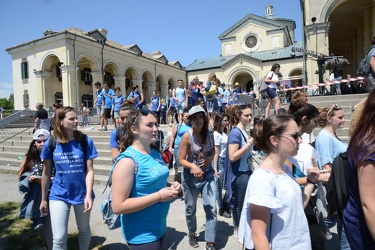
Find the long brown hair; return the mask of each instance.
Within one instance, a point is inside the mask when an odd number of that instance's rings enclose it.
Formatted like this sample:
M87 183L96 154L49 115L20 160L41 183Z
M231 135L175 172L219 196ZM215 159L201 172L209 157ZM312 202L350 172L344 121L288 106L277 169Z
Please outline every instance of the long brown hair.
M57 139L58 137L58 142L61 144L65 144L69 142L68 134L60 124L60 120L61 121L65 118L66 114L72 111L75 112L73 108L69 106L65 106L57 110L56 114L54 117L54 126L53 124L54 130L54 135ZM73 134L74 138L78 141L80 141L82 136L83 136L82 132L77 130L73 132Z
M350 153L349 157L351 158L352 162L358 163L364 160L374 153L375 149L375 96L375 87L368 96L363 109L362 113L358 122L352 134L349 144L349 148L348 150Z
M28 151L25 156L25 162L21 167L19 171L19 176L23 175L22 174L31 170L37 162L41 162L40 153L35 144L35 140L34 140L30 143Z

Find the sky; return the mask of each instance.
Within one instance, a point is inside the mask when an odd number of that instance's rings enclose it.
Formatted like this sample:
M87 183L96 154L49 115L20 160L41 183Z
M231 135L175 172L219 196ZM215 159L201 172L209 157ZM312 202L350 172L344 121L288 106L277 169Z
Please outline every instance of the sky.
M94 29L103 28L108 30L107 39L124 45L137 44L142 51L150 54L154 51L159 51L164 54L169 61L178 61L184 66L188 66L198 58L213 57L221 54L219 35L249 13L265 17L265 8L268 3L274 6L274 15L278 17L292 19L296 22L295 38L297 41L302 40L302 17L300 5L300 0L200 0L181 1L161 0L157 1L145 0L130 1L126 0L26 0L0 0L0 15L2 20L0 26L3 37L0 41L0 98L9 98L10 93L13 93L12 66L12 60L10 55L4 50L10 47L42 37L45 30L50 29L56 31L61 31L73 27L78 28L86 32Z

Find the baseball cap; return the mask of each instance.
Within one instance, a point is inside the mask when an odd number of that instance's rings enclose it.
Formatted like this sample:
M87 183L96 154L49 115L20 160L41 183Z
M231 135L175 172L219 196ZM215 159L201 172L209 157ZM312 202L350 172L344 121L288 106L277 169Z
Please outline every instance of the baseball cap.
M188 114L188 118L189 118L193 115L197 113L203 112L206 116L206 113L204 109L201 107L203 106L197 105L195 106L194 106L189 110Z
M33 140L48 140L50 136L50 132L48 130L44 129L40 129L36 131L33 135Z

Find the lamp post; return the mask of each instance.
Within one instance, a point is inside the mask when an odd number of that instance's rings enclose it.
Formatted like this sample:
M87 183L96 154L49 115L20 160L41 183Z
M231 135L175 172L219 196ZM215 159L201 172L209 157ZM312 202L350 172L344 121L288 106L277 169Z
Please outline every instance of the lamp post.
M105 35L103 35L103 34L99 29L95 29L95 30L90 31L89 30L88 35L93 38L99 43L102 45L101 54L101 67L102 81L104 84L104 60L103 55L104 47L106 40L107 40Z

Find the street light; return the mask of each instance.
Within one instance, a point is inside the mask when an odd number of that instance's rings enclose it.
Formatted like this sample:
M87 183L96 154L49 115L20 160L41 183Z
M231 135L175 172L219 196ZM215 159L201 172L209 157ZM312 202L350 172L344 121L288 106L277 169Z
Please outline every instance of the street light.
M104 84L104 62L103 55L104 47L106 40L107 40L105 35L103 35L103 33L98 29L94 29L96 30L89 31L87 34L91 37L95 39L96 41L102 45L101 54L101 67L102 81Z

